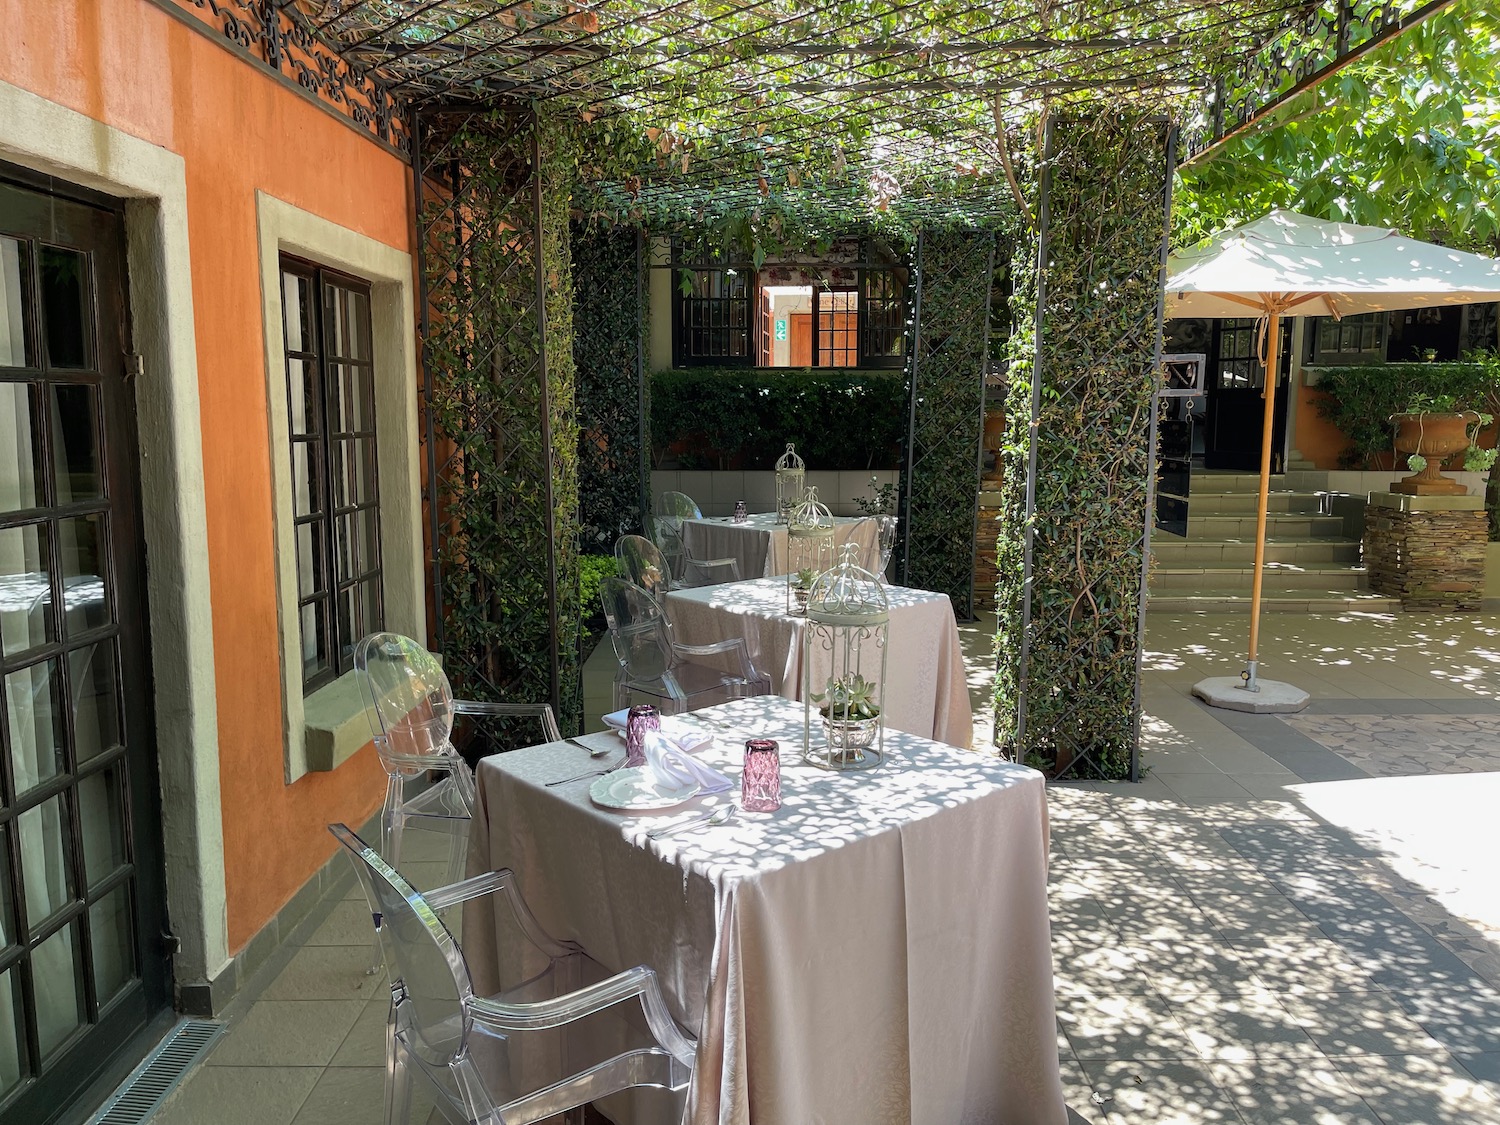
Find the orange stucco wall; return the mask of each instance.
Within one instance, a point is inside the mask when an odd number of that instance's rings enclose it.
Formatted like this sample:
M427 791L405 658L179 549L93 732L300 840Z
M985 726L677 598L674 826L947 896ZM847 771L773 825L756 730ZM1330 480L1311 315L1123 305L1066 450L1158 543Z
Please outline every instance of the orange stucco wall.
M0 78L182 155L185 160L213 608L229 941L236 952L328 858L334 846L324 827L331 820L361 821L378 805L384 779L369 747L337 770L284 784L282 711L265 373L255 195L257 189L402 250L411 251L409 169L399 160L145 0L0 0Z
M1341 468L1339 458L1348 445L1348 440L1340 430L1322 416L1318 404L1328 397L1316 388L1303 385L1299 377L1294 447L1319 470L1336 470Z

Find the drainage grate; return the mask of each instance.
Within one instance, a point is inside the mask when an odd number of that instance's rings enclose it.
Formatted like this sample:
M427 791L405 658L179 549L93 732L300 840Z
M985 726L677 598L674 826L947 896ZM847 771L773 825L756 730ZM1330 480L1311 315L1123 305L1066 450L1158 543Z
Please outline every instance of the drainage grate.
M126 1079L95 1116L89 1120L88 1125L139 1125L147 1120L223 1033L225 1026L221 1021L187 1019L180 1021Z

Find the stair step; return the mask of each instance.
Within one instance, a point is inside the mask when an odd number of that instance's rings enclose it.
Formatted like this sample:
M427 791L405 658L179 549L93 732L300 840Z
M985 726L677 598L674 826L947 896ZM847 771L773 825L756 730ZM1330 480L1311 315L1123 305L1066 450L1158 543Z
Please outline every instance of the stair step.
M1263 572L1263 589L1285 590L1300 589L1317 589L1364 590L1366 583L1366 573L1363 567L1328 565L1299 566L1287 564L1269 564ZM1188 566L1172 567L1158 565L1151 573L1151 587L1153 591L1188 591L1207 588L1220 589L1240 589L1248 596L1253 579L1253 566Z
M1344 526L1342 517L1293 513L1267 515L1267 538L1284 539L1297 538L1341 538ZM1199 515L1189 507L1188 539L1226 540L1255 537L1257 518L1254 514L1236 515Z
M1207 471L1196 469L1191 474L1192 486L1203 490L1224 493L1258 493L1261 477L1256 473L1242 473ZM1278 489L1282 480L1274 475L1271 479L1271 489Z
M1401 610L1400 599L1363 591L1352 593L1347 591L1307 589L1289 593L1279 593L1263 596L1261 607L1263 613L1337 613L1353 611L1375 613L1397 612ZM1148 602L1148 611L1159 613L1186 613L1207 612L1248 614L1251 602L1248 589L1240 591L1207 589L1190 592L1174 591L1163 594L1153 593Z
M1245 493L1213 491L1206 488L1202 491L1195 489L1189 495L1189 510L1191 515L1228 515L1255 514L1258 509L1258 494L1254 492ZM1318 493L1279 491L1268 494L1268 513L1281 513L1319 514L1322 499Z
M1189 567L1251 566L1254 559L1254 540L1249 538L1219 540L1187 539L1153 535L1152 551L1159 564L1170 568ZM1360 560L1360 544L1355 540L1340 538L1308 538L1310 539L1266 540L1266 562L1305 565L1358 564Z

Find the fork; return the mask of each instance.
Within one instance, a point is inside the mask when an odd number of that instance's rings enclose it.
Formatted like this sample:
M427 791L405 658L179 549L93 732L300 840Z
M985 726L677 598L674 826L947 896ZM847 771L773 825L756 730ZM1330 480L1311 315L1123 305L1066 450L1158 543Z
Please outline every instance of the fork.
M570 737L566 737L564 741L574 746L578 747L587 751L592 758L598 758L608 755L614 747L607 746L597 749L588 745L576 738Z
M571 776L545 783L545 787L554 787L593 777L601 776L613 772L625 764L626 758L622 758L621 761L610 767L585 771Z

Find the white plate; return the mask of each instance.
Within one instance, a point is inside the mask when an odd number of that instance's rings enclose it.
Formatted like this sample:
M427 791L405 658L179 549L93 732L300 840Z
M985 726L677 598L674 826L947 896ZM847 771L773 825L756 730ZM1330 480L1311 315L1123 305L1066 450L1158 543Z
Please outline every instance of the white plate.
M642 811L667 809L688 801L700 792L702 786L696 782L676 787L663 784L644 766L622 768L601 776L592 783L589 791L591 799L601 807L622 811Z

